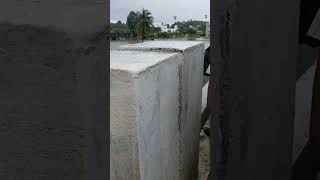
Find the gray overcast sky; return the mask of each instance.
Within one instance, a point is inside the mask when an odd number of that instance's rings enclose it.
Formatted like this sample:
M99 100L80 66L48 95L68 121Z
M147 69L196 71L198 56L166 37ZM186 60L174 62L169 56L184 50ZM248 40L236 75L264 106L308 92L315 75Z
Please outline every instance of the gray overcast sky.
M131 10L140 11L144 8L150 10L154 18L154 22L159 23L163 22L166 23L174 23L174 16L177 16L177 21L190 20L190 19L195 20L205 20L205 15L208 15L208 21L210 16L210 0L110 0L110 20L113 21L120 20L125 22L127 16Z

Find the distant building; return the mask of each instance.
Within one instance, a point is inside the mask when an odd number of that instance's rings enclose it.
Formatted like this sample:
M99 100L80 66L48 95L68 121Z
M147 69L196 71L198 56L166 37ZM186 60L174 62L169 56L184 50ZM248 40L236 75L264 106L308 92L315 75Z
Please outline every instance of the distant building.
M176 24L172 29L171 27L171 32L176 32L178 30L178 26Z
M194 26L190 25L189 28L194 30L198 30L198 28Z
M159 27L161 30L161 32L176 32L178 30L178 26L176 25L172 28L171 29L172 25L161 23L162 24L157 23L159 24L154 24L155 27Z

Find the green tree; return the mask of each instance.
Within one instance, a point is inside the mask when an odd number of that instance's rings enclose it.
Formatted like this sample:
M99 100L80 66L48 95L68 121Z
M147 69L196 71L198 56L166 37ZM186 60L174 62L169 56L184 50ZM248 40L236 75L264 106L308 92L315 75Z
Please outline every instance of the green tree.
M130 34L129 28L128 28L126 24L125 24L120 21L116 22L118 23L111 23L110 29L110 33L113 38L128 38Z
M202 35L205 35L206 29L206 25L204 24L202 24L198 26L198 30L202 32Z
M153 22L153 18L150 11L145 9L142 9L142 12L139 14L137 26L137 31L142 41L143 42L145 38L147 38L150 33L151 31L152 33Z
M161 28L159 27L154 27L153 30L154 28L154 33L157 33L161 32Z
M127 17L127 25L128 27L132 37L136 37L137 35L137 26L138 20L140 13L138 12L131 11Z

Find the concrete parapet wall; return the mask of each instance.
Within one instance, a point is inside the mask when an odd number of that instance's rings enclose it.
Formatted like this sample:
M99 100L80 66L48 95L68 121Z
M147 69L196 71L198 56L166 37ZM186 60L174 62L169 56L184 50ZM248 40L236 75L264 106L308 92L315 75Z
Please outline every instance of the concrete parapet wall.
M139 159L148 162L148 153L144 153L143 149L148 149L159 156L153 156L152 163L143 165L139 164L140 179L153 179L158 177L161 179L173 179L190 180L197 177L197 171L199 147L199 138L202 95L202 78L204 51L204 44L199 42L181 41L156 41L126 46L121 47L122 51L115 52L119 54L126 52L127 54L131 51L139 54L144 57L149 53L161 53L170 54L174 53L182 60L176 59L175 61L182 61L180 66L169 65L168 63L162 63L158 67L160 75L149 75L143 70L144 77L139 82L135 80L134 87L135 93L134 97L140 97L131 101L145 103L151 111L143 111L142 115L145 116L147 121L153 122L150 128L152 129L159 125L161 141L156 141L158 135L152 135L155 137L149 137L151 133L143 129L137 130L139 135L142 139L138 139L138 144L144 145L149 144L145 147L140 145L141 149L138 148ZM156 138L151 142L159 142L160 146L150 143L142 143L145 138ZM152 111L151 105L161 102L160 111ZM163 168L157 168L157 157L162 157L161 163ZM117 87L114 83L121 80L113 79L116 75L112 73L112 86ZM160 93L159 99L151 98L155 93ZM151 76L157 76L162 77L160 81ZM159 116L160 120L151 120L155 116ZM115 107L113 99L111 101L111 108ZM111 123L111 131L117 133L114 128ZM112 115L111 122L117 121ZM121 92L120 90L111 89L112 91ZM122 118L117 118L121 121L127 121ZM167 156L162 154L168 150ZM136 59L142 58L135 54ZM152 56L149 61L155 61ZM151 170L154 165L156 171ZM116 110L111 109L111 114ZM113 137L111 143L115 143ZM111 66L113 72L115 67ZM128 61L128 66L132 67ZM112 147L112 157L114 149ZM114 171L119 168L114 167ZM138 68L137 65L133 70ZM141 120L136 120L140 123ZM117 106L121 108L124 106ZM163 138L161 134L165 135Z
M111 179L118 180L132 180L144 180L153 179L160 180L164 179L173 180L178 179L178 175L179 168L178 164L179 144L178 122L179 110L179 85L181 80L179 76L179 70L181 69L182 59L181 55L174 53L167 53L124 51L111 51L111 92L110 90L111 103Z
M75 180L98 180L107 179L107 157L108 153L107 144L108 119L107 71L106 34L103 33L107 14L107 5L97 1L89 3L84 0L77 1L77 3L65 0L59 1L32 1L4 0L1 3L0 18L0 79L1 83L0 92L0 152L0 179L7 180L40 180L44 179Z
M151 41L151 42L122 46L121 49L126 50L152 51L167 52L177 52L182 55L183 60L181 76L182 80L180 84L181 91L180 98L180 112L179 121L180 142L179 167L180 165L179 179L186 180L197 178L197 171L199 147L199 139L200 123L202 100L203 65L204 59L204 43L193 41Z

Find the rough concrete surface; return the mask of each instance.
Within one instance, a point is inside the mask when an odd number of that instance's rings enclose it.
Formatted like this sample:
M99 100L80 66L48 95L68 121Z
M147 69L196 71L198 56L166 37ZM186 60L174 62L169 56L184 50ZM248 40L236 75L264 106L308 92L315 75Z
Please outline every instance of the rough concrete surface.
M199 131L195 131L195 129L200 129L200 123L202 100L202 93L203 71L204 43L195 41L152 41L143 43L131 45L126 45L121 47L122 50L147 51L172 52L178 52L182 55L183 61L182 72L181 97L180 107L181 114L179 118L180 145L180 149L181 151L179 159L180 169L180 175L179 179L187 180L197 178L197 172L199 148Z
M104 28L107 21L107 17L109 4L104 0L58 0L60 1L52 0L30 0L26 1L14 0L1 0L0 22L18 24L26 24L40 26L44 27L48 27L52 29L58 29L62 31L66 32L70 35L74 36L81 35L89 35L95 32L97 32Z
M179 76L179 72L182 64L182 56L176 53L143 52L129 51L111 51L111 87L110 91L111 101L111 179L116 180L124 179L143 180L155 179L160 180L165 179L170 180L174 180L178 179L179 173L178 159L179 151L179 135L178 131L179 101L179 85L181 80Z
M106 53L102 51L106 46L103 36L93 43L101 48L89 50L80 46L64 32L59 32L44 28L38 28L26 25L1 24L0 29L0 76L1 82L0 93L1 99L0 104L1 110L0 114L1 132L0 140L2 144L0 152L0 179L83 179L92 178L99 179L106 175L106 170L101 169L106 167L106 155L104 145L105 141L106 124L98 120L107 118L107 104L95 97L106 99L105 72L100 72L105 62L101 62ZM87 89L89 84L95 84L98 88ZM99 155L99 162L94 158ZM94 147L99 144L100 150ZM87 62L89 57L92 62ZM93 139L90 138L96 138L92 145ZM94 90L95 94L90 95ZM92 108L95 108L93 113Z
M171 51L186 52L200 46L204 46L204 43L199 41L150 41L148 42L147 42L136 44L125 45L120 47L121 49L126 50L144 50L148 51L152 50L157 51L155 50L164 51Z
M0 130L0 179L7 180L19 180L66 179L70 180L101 179L107 179L108 138L107 133L108 128L107 119L108 115L107 76L106 34L102 33L107 12L101 10L106 8L105 4L93 2L90 6L87 1L29 1L5 0L1 2L0 19Z

